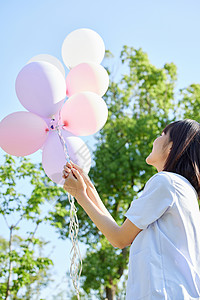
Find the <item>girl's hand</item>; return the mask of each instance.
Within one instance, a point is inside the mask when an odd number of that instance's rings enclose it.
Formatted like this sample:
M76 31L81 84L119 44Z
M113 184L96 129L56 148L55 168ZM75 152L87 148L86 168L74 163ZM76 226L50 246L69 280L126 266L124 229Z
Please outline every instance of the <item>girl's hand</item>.
M77 169L83 178L88 188L89 187L94 187L89 177L84 171L83 169L74 163L70 160L70 163L73 168Z
M64 168L64 176L62 177L66 178L68 176L71 171L72 167L73 167L78 170L84 180L85 183L87 187L86 191L87 195L92 202L104 213L107 214L107 210L102 202L102 201L95 187L91 181L88 175L78 166L72 162L69 163L68 162Z
M71 169L67 167L64 167L63 176L63 177L65 180L65 182L63 188L68 192L74 197L78 200L81 195L86 194L86 189L87 187L84 181L84 180L80 174L79 171L72 167Z
M92 199L96 190L88 175L84 172L82 168L81 168L77 165L71 161L69 162L71 163L67 162L66 165L65 167L64 165L63 177L64 179L68 177L69 173L70 173L72 168L76 168L74 169L78 170L84 181L87 186L87 190L86 191L88 195L88 197Z

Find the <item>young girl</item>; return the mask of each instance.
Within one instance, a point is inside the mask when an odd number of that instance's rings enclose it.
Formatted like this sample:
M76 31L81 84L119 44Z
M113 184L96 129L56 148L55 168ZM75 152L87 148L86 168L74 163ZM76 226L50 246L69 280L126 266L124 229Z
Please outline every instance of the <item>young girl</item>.
M142 194L139 198L134 200L125 215L127 218L122 226L118 226L102 202L95 188L89 178L78 166L71 162L64 167L63 176L65 178L64 189L74 196L78 202L103 234L114 247L124 248L130 245L129 268L126 295L126 300L156 300L160 299L175 300L183 300L200 299L200 215L198 203L198 196L200 199L200 123L187 119L169 124L154 142L152 151L146 159L147 164L152 165L157 169L158 173L151 177L146 184Z

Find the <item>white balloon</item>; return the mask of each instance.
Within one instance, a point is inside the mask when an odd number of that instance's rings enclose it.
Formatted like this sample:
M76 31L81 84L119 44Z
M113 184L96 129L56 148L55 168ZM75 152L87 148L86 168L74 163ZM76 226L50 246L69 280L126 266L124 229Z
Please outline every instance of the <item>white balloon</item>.
M80 29L78 29L70 33L65 39L62 46L62 57L64 62L66 66L70 69L81 63L89 62L93 62L99 64L101 63L104 57L105 53L105 46L103 40L99 34L94 31L90 29L84 28Z
M55 57L51 55L47 54L41 54L36 56L35 56L31 58L28 62L28 63L33 62L43 61L48 62L52 64L60 70L60 71L63 75L65 78L65 71L64 67L60 61L61 60L59 60Z

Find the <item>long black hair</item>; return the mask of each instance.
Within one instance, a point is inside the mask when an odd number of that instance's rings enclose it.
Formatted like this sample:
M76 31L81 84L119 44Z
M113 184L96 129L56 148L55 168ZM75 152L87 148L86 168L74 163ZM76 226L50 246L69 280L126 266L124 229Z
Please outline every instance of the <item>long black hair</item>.
M181 175L184 177L190 182L197 192L199 198L200 200L200 125L197 121L189 119L178 121L171 123L165 127L163 131L166 135L169 131L169 142L172 141L173 143L168 157L165 163L163 171L173 172Z

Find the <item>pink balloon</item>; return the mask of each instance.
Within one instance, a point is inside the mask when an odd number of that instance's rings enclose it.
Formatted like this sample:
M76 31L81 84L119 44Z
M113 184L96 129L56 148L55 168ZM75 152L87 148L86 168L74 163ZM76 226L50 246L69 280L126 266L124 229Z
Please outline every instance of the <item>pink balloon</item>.
M106 122L108 115L108 111L107 106L104 100L98 95L92 92L82 92L76 94L72 96L66 101L61 110L61 116L62 124L64 125L64 129L71 132L76 135L84 136L94 134L102 128Z
M48 177L55 183L63 185L65 180L62 178L63 174L63 168L67 161L64 152L63 146L58 135L57 131L50 131L48 138L43 148L42 157L42 164L45 171ZM91 159L90 152L88 148L82 139L73 135L65 130L61 130L62 135L66 143L70 159L84 169L85 172L88 173L91 165Z
M66 85L65 80L61 72L53 65L47 62L32 62L23 67L23 68L19 73L16 79L16 93L19 100L24 107L31 112L35 113L43 117L50 117L56 113L62 106L64 102L66 95Z
M29 155L41 148L47 137L49 131L46 122L39 116L29 112L22 111L20 112L16 112L9 115L4 118L0 123L0 145L2 149L6 152L11 155L20 156L24 156Z
M90 91L102 96L105 94L108 88L109 84L109 77L107 72L101 65L93 63L82 63L73 68L68 74L66 78L66 82L67 94L69 97L76 93L86 91Z

